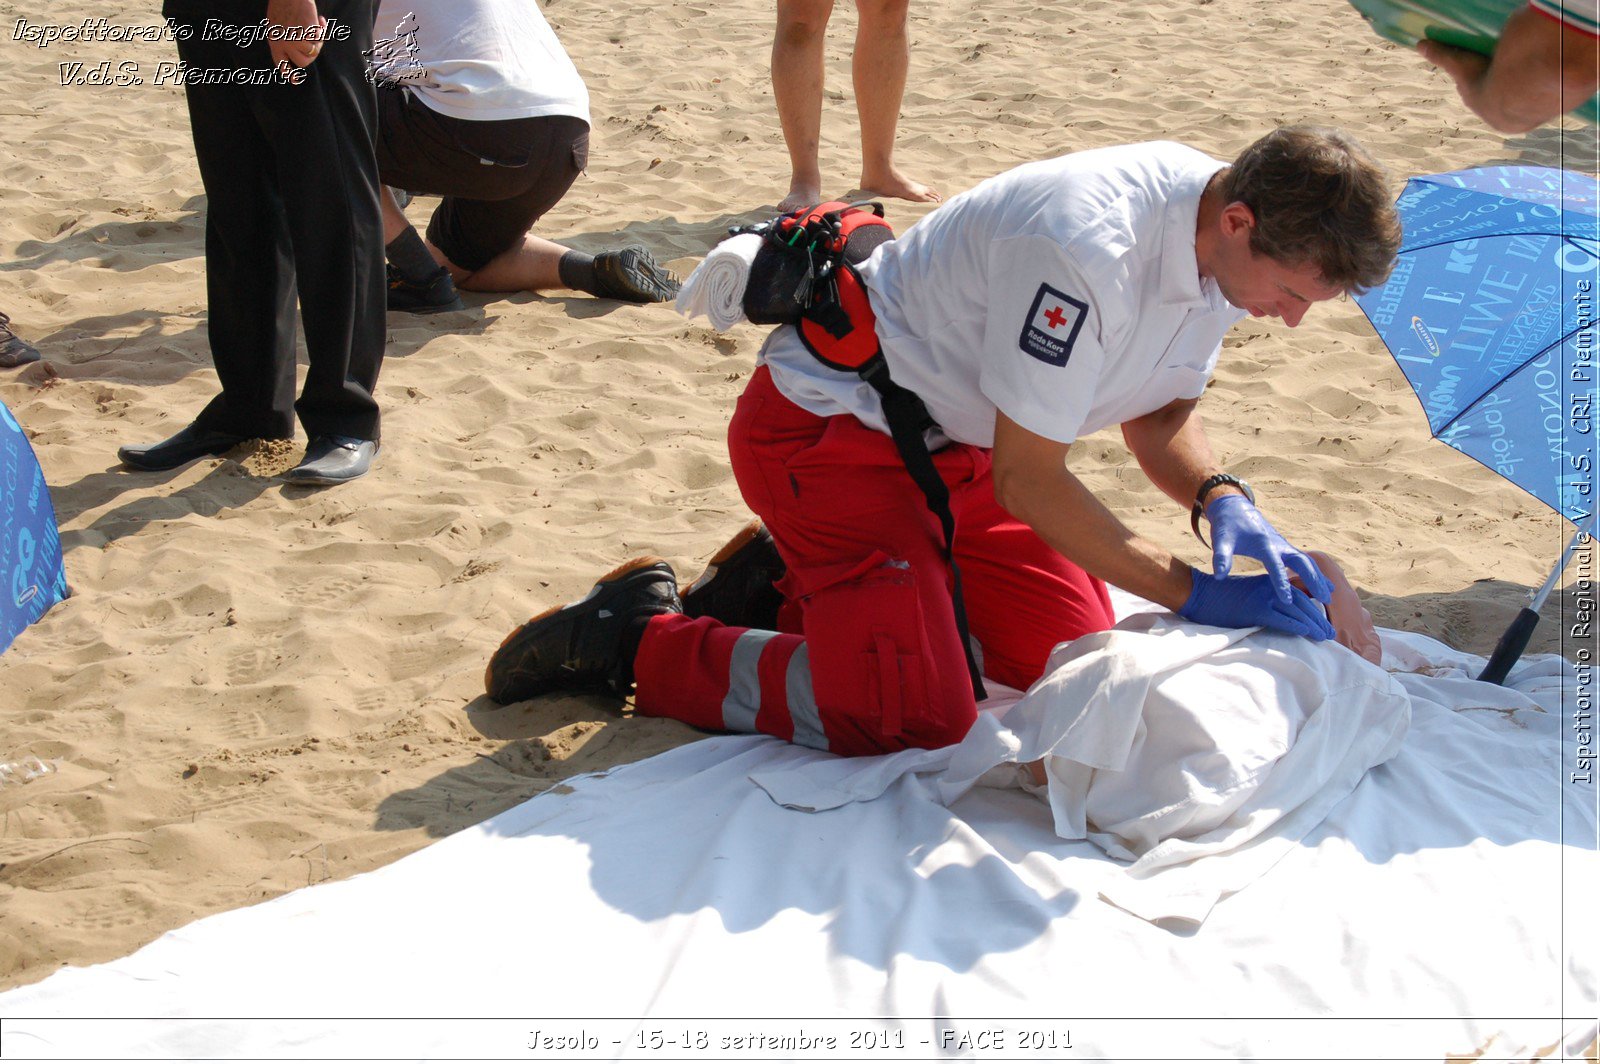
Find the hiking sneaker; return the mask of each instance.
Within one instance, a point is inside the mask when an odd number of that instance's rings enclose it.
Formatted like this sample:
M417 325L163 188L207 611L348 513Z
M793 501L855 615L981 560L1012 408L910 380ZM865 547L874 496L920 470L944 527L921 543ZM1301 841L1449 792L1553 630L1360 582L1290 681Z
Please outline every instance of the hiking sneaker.
M774 585L787 571L770 534L759 519L753 519L720 549L708 563L705 570L682 594L683 611L690 617L710 617L728 626L774 631L783 598Z
M493 654L485 675L486 692L493 700L505 704L556 691L608 691L625 698L633 686L633 657L643 620L655 615L682 612L675 576L669 564L657 557L647 556L627 562L602 578L582 600L545 611L513 631Z
M13 368L37 361L41 358L40 352L13 332L10 327L10 318L4 312L0 312L0 368Z
M465 306L448 271L442 266L437 268L424 283L414 282L405 277L391 264L386 264L387 278L387 310L424 314L463 310Z
M629 246L621 249L601 252L594 256L593 267L597 296L635 303L665 302L676 298L681 287L677 278L656 263L647 249L640 246Z

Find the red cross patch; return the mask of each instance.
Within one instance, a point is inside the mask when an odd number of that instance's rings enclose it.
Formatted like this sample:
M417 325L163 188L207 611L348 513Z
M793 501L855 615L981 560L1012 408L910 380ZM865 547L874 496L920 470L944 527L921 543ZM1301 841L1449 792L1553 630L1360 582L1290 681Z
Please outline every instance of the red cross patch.
M1087 303L1057 290L1046 284L1041 284L1033 302L1019 341L1020 347L1026 354L1057 367L1066 365L1078 336L1088 309Z

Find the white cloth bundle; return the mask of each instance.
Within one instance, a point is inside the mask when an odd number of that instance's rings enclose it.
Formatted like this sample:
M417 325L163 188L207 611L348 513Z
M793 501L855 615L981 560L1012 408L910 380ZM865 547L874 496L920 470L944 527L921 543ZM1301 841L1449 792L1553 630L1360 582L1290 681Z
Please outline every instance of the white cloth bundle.
M761 246L762 236L752 233L743 233L720 242L695 269L682 286L674 308L686 317L706 316L715 330L724 331L746 320L742 305L751 266Z
M934 751L912 750L882 758L850 759L758 774L752 779L782 805L814 811L875 798L906 773L929 777L942 801L950 804L975 785L1022 786L1021 764L1043 758L1056 833L1063 839L1088 839L1128 866L1126 878L1100 891L1108 901L1149 920L1203 921L1215 903L1266 872L1355 788L1367 771L1397 753L1410 721L1410 702L1403 687L1383 670L1333 642L1320 644L1264 630L1225 630L1179 622L1164 614L1141 614L1055 649L1043 678L1001 719L984 712L959 746Z

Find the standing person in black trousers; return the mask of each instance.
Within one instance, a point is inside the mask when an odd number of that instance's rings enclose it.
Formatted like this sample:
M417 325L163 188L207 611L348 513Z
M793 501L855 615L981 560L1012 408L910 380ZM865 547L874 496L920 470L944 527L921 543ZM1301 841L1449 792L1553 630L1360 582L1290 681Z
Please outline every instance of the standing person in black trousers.
M297 414L309 438L305 459L285 476L291 484L336 484L365 474L379 446L379 411L373 395L385 339L385 270L375 157L376 102L363 54L372 47L374 0L165 0L163 11L175 27L197 158L208 201L206 232L208 335L222 390L185 429L158 444L121 447L118 458L135 470L167 470L254 438L290 439ZM299 401L295 400L295 309L297 293L310 366Z

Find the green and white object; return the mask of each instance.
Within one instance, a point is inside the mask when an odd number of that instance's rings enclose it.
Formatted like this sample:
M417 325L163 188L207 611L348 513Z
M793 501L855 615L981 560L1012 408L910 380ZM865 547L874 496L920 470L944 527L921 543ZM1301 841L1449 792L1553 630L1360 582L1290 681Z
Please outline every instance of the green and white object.
M1502 29L1512 13L1524 6L1525 0L1349 0L1382 37L1410 48L1423 38L1486 55L1492 54ZM1569 112L1574 116L1593 123L1600 122L1600 96Z

